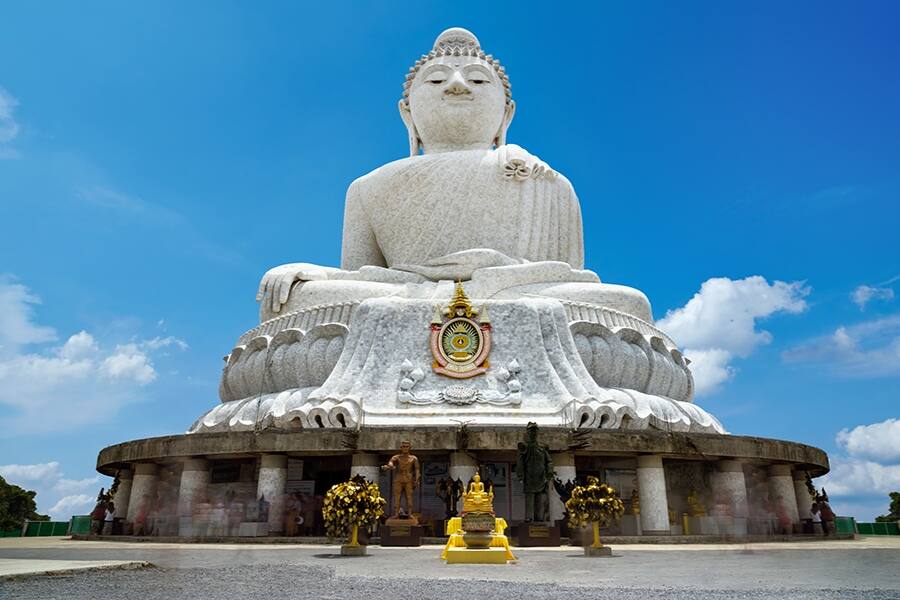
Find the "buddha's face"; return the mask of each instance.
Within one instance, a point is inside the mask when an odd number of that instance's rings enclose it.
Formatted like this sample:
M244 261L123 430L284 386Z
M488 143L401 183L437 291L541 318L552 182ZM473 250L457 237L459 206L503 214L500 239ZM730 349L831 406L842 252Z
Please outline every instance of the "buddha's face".
M429 61L420 68L410 87L409 106L411 117L425 152L486 148L490 147L498 136L507 108L505 92L502 82L491 65L482 59L470 56L442 56Z

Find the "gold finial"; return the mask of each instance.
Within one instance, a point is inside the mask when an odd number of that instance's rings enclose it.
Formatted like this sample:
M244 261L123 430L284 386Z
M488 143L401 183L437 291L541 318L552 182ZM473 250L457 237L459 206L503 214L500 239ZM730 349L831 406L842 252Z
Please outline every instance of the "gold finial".
M454 295L444 312L444 314L451 317L458 316L458 312L461 308L464 312L465 317L472 318L478 315L478 310L474 309L464 290L461 281L457 281Z

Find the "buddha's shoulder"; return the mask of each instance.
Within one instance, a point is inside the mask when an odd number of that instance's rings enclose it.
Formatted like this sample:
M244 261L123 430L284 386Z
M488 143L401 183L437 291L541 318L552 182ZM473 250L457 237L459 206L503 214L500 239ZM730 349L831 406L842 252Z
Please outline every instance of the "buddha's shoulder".
M465 175L467 180L475 182L470 176L474 171L512 183L534 179L563 191L574 193L570 182L560 173L553 169L545 162L518 145L508 144L493 149L472 150L420 155L399 159L385 164L354 180L350 187L350 192L363 194L398 191L414 177L419 185L421 177L431 177L439 184L457 175Z

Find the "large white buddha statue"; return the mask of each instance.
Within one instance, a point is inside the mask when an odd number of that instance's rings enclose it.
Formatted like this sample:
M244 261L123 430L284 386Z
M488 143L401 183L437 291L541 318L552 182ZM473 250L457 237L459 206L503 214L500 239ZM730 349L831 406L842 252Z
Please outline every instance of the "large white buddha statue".
M409 135L410 156L383 166L353 182L346 195L341 270L302 263L279 266L264 275L259 292L262 320L341 297L356 300L395 293L429 295L430 286L412 292L403 284L445 280L475 280L469 294L482 298L506 298L529 294L600 304L651 321L650 307L645 295L634 289L600 283L597 275L584 270L583 232L579 202L569 181L522 148L505 142L515 111L508 78L498 61L483 52L476 37L462 28L452 28L439 35L431 52L417 61L409 73L398 108Z
M456 27L439 35L432 50L411 67L398 108L408 133L410 156L385 165L354 181L346 193L341 268L292 262L266 272L259 286L260 325L244 334L227 358L220 389L222 403L196 421L191 432L266 427L348 427L360 424L449 424L463 418L482 423L523 425L527 422L578 427L645 428L722 432L721 424L693 403L693 382L686 361L672 340L654 326L649 302L638 289L602 283L596 274L584 269L583 229L578 199L570 181L522 147L507 143L507 132L516 112L508 77L496 59L484 53L474 34ZM471 315L468 324L454 323L452 355L470 356L469 363L446 366L439 356L444 333L444 318Z

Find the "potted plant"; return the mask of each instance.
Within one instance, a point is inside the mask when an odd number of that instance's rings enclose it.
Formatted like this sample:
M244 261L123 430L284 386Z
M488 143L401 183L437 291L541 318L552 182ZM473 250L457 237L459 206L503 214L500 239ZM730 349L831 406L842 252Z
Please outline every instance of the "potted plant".
M386 502L381 496L377 483L368 482L363 476L358 475L345 482L331 486L324 499L322 511L327 536L334 538L345 538L349 536L349 542L341 546L341 554L347 556L364 556L367 548L359 543L359 527L368 528L382 516Z
M601 482L596 477L587 476L587 485L577 486L571 491L571 496L565 505L569 518L569 527L574 529L591 523L593 531L593 542L590 546L585 545L585 556L611 556L611 549L600 542L599 529L601 525L607 525L619 519L624 514L625 506L615 489Z

